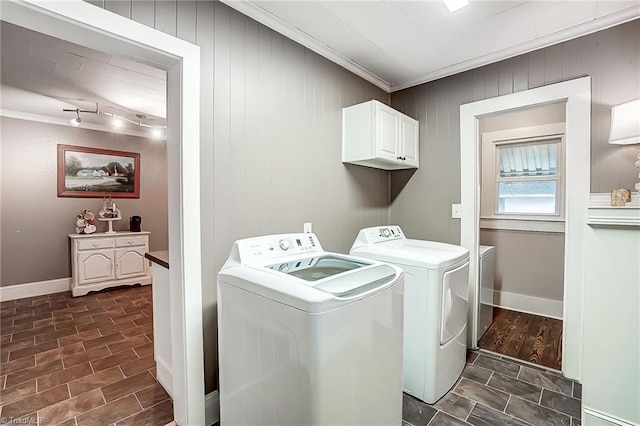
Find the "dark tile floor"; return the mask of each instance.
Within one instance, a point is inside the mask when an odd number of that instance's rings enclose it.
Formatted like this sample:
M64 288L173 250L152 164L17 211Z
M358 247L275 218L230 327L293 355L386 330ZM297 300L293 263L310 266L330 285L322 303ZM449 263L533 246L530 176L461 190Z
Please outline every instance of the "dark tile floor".
M153 345L151 286L112 289L74 298L68 292L0 303L0 423L18 422L45 425L83 426L106 425L163 425L172 421L172 401L156 380ZM470 351L462 376L450 392L435 404L430 405L405 394L403 402L403 424L417 426L432 425L470 425L487 426L510 425L571 426L580 425L581 407L581 386L556 372L483 351Z
M469 351L466 365L461 377L451 391L432 406L405 394L403 402L403 425L423 426L427 425L448 426L463 425L492 426L504 425L575 426L581 424L581 385L564 377L558 372L527 364L484 351Z
M77 426L112 425L163 425L173 421L173 407L171 399L155 378L155 364L153 354L152 295L150 285L106 290L75 298L68 292L4 302L0 303L0 424L27 424Z

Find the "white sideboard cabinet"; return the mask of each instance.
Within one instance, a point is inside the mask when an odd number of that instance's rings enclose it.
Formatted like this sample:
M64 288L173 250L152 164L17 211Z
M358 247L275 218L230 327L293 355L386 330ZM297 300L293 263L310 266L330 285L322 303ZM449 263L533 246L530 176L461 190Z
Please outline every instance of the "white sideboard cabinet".
M71 291L73 296L81 296L89 292L115 286L140 284L145 285L152 282L148 262L144 256L149 250L149 231L140 232L118 232L114 234L99 233L93 234L70 234L72 270Z
M419 144L418 121L399 112L376 100L370 101L344 108L343 107L342 122L342 162L388 170L419 168Z

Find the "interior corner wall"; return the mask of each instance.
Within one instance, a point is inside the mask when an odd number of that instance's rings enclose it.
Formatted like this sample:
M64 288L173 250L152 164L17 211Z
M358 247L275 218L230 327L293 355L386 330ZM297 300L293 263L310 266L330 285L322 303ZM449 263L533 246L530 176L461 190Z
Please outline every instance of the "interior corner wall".
M495 285L494 290L496 294L505 293L544 299L563 303L564 283L564 247L565 237L564 233L529 232L505 230L480 229L480 244L495 247ZM495 304L502 306L499 300L493 299Z
M142 217L142 228L150 232L150 250L165 250L168 244L167 190L166 159L166 142L152 139L2 117L0 121L0 207L0 226L2 230L0 243L1 287L71 277L70 245L68 235L75 232L76 216L80 210L87 209L96 213L102 208L103 198L77 198L57 197L57 144L92 147L140 153L140 180L141 190L139 199L114 199L123 214L123 220L114 222L113 230L129 230L129 216L138 215ZM98 233L109 229L106 223L96 222Z
M638 146L617 146L608 144L611 106L636 98L640 95L640 75L637 68L640 63L640 19L572 40L462 73L391 94L391 106L420 120L420 167L409 180L402 174L391 173L391 192L390 223L401 225L408 236L458 244L460 240L460 220L451 218L451 204L460 202L460 105L590 75L592 85L591 124L591 192L609 192L614 188L632 188L637 180L637 169L633 168Z
M219 2L174 0L157 2L123 1L91 1L96 5L200 46L201 52L201 187L203 311L206 393L215 390L217 385L216 276L229 254L233 241L245 237L290 232L302 232L303 222L311 222L324 248L331 251L347 252L361 227L388 224L389 188L389 172L341 163L341 107L375 99L388 103L389 94L350 72Z

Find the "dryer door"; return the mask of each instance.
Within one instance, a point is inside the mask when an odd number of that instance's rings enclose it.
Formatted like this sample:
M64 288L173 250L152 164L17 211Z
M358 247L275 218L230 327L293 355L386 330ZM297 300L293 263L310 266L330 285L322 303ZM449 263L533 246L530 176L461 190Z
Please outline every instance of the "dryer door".
M442 303L442 307L440 344L444 345L461 331L465 326L467 319L467 309L469 270L469 263L467 260L464 264L452 270L446 271L443 276Z

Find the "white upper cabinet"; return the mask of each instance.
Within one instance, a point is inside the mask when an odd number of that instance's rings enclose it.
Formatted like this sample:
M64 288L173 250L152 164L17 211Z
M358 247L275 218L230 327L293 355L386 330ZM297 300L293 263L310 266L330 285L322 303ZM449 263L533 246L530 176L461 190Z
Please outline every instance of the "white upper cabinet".
M343 107L342 136L342 162L355 164L387 170L418 168L419 162L419 146L418 121L399 112L376 100L370 101L344 108Z

